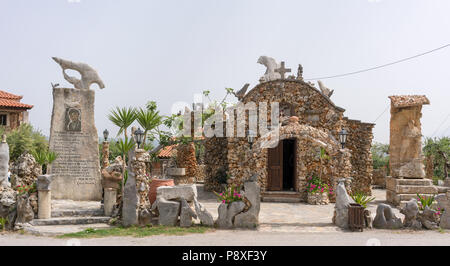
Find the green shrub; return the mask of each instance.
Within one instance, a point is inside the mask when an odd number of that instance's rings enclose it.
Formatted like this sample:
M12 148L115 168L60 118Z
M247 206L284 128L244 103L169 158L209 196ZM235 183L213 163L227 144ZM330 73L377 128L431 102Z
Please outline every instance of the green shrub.
M48 140L40 131L34 130L30 124L23 124L16 129L6 133L7 137L7 142L9 146L10 154L10 160L14 161L22 154L26 151L30 153L43 151L48 149ZM0 134L4 134L6 129L2 128L0 130Z

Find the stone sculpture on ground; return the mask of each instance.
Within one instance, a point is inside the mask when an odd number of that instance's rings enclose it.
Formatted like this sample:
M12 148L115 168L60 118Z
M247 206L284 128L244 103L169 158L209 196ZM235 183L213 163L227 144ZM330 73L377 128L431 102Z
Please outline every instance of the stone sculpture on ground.
M422 137L420 120L422 115L422 105L431 104L425 95L404 95L402 96L390 96L391 104L390 138L389 153L390 157L389 162L391 177L386 178L386 198L388 202L398 205L416 197L416 193L423 194L438 194L437 188L432 185L432 180L425 179L425 170L424 170L421 140Z
M139 210L140 200L138 191L136 183L136 175L134 171L132 162L135 160L136 155L134 150L131 150L128 155L129 160L128 165L128 174L127 181L124 187L122 203L123 204L122 211L122 225L127 226L138 225L139 221Z
M253 175L251 179L245 182L244 183L244 189L243 193L241 193L247 206L248 210L241 213L235 216L234 222L234 226L240 228L255 228L259 223L260 201L260 187L257 181L257 175Z
M380 229L398 229L403 227L403 225L401 219L396 217L392 209L389 205L385 204L379 204L376 211L376 215L373 221L373 227Z
M181 200L180 223L180 226L183 227L188 227L192 226L192 218L197 219L197 216L195 212L189 205L187 201L183 198Z
M112 215L113 210L117 200L117 192L120 186L120 184L123 178L123 162L120 156L118 156L113 163L102 170L102 184L104 191L104 207L105 215L108 216Z
M411 199L411 200L407 202L403 208L401 209L400 213L404 214L405 216L403 223L404 226L407 227L417 229L423 228L421 222L417 220L419 212L419 208L416 199Z
M281 66L273 58L266 56L260 56L257 62L258 63L263 65L267 68L265 74L260 78L260 82L264 82L269 81L280 79L281 77L280 73L275 72L275 70L279 68Z
M0 218L6 219L8 223L7 225L7 229L11 230L13 229L17 214L16 205L17 192L11 188L7 187L1 187L0 185Z
M22 229L34 219L34 212L31 206L29 199L29 195L27 193L23 194L22 194L17 197L17 217L15 221L15 225L13 229L18 230Z
M354 201L348 196L346 188L344 183L346 179L340 179L336 190L336 201L334 214L333 219L333 223L337 226L341 228L346 229L348 228L348 209L350 205Z
M6 135L2 135L2 140L0 144L0 187L11 187L11 185L8 179L9 163L9 147L6 141Z
M444 229L450 229L450 191L447 191L446 195L441 197L438 200L438 204L441 209L443 212L443 213L440 218L440 227Z
M243 211L246 205L243 201L236 201L229 204L221 203L218 208L218 218L216 222L216 223L219 228L232 228L233 226L233 220L234 220L236 215L237 215Z
M158 187L157 192L156 200L151 207L151 211L155 212L159 217L159 224L162 225L174 226L179 225L183 227L190 227L193 223L192 218L197 219L198 218L203 225L211 226L214 224L212 215L209 213L197 199L197 190L195 185L179 185L177 186L164 186ZM194 206L195 212L193 209Z

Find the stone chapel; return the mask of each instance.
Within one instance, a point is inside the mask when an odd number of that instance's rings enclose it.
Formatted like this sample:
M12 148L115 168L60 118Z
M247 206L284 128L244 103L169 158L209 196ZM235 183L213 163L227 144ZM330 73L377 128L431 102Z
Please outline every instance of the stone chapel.
M256 174L261 187L263 200L278 199L297 202L306 200L306 179L312 175L316 175L320 173L322 181L326 182L333 191L336 187L339 179L345 178L349 191L360 191L371 195L372 168L371 145L373 136L372 131L375 124L350 119L344 116L344 109L335 105L330 98L333 92L324 87L320 81L318 90L312 83L303 81L301 64L297 76L283 77L286 72L283 61L280 68L272 67L261 59L257 62L264 64L268 69L257 85L247 93L238 97L243 104L250 102L258 103L266 102L270 113L270 107L272 102L278 102L280 113L279 139L277 147L264 147L263 143L267 142L272 137L257 135L253 143L249 143L247 137L214 137L205 139L205 189L219 191L224 181L238 184ZM348 132L347 140L343 149L339 141L338 134L343 128ZM324 149L328 156L328 160L320 160L320 149ZM334 202L334 195L329 199ZM270 125L270 114L267 119ZM248 113L246 122L248 126Z

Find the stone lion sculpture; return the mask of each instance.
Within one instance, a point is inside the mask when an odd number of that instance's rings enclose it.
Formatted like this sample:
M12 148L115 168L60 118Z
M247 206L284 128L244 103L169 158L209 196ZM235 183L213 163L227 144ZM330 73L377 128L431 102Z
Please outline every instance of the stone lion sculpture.
M281 77L280 73L275 72L275 69L279 68L280 64L275 61L275 59L267 56L260 56L257 62L258 63L263 65L267 68L265 74L260 78L260 82L264 82L269 81L280 79Z
M78 63L55 57L51 58L60 65L63 70L64 77L69 83L73 84L75 88L85 90L89 90L91 84L95 83L102 89L106 87L103 82L100 78L96 70L84 63ZM70 76L65 73L65 69L70 69L79 72L81 76L81 80Z

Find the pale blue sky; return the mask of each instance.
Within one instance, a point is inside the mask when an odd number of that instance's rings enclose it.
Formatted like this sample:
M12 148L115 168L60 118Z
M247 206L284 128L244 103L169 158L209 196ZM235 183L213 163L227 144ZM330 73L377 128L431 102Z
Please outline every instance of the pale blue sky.
M450 43L450 0L317 0L313 1L217 0L166 0L162 1L136 0L80 0L78 4L65 0L0 0L0 89L25 96L23 102L36 105L30 112L31 123L45 133L49 133L52 104L51 82L65 85L60 68L50 57L55 56L75 61L85 62L97 69L106 86L104 90L96 89L95 119L99 133L105 128L116 131L106 117L113 106L142 106L149 100L157 101L163 112L168 113L173 103L177 101L192 102L195 93L210 89L214 98L223 98L225 87L240 88L247 82L256 85L265 68L255 62L260 55L267 55L283 61L294 70L300 62L304 66L304 78L345 73L390 62L407 57ZM437 136L450 135L450 118L442 125L449 112L450 47L427 56L382 69L348 77L324 80L325 85L335 90L332 100L338 105L346 109L346 116L372 123L389 104L388 96L395 94L427 94L432 104L423 108L423 133L430 137L440 125ZM376 141L389 142L389 110L377 122L374 132Z

